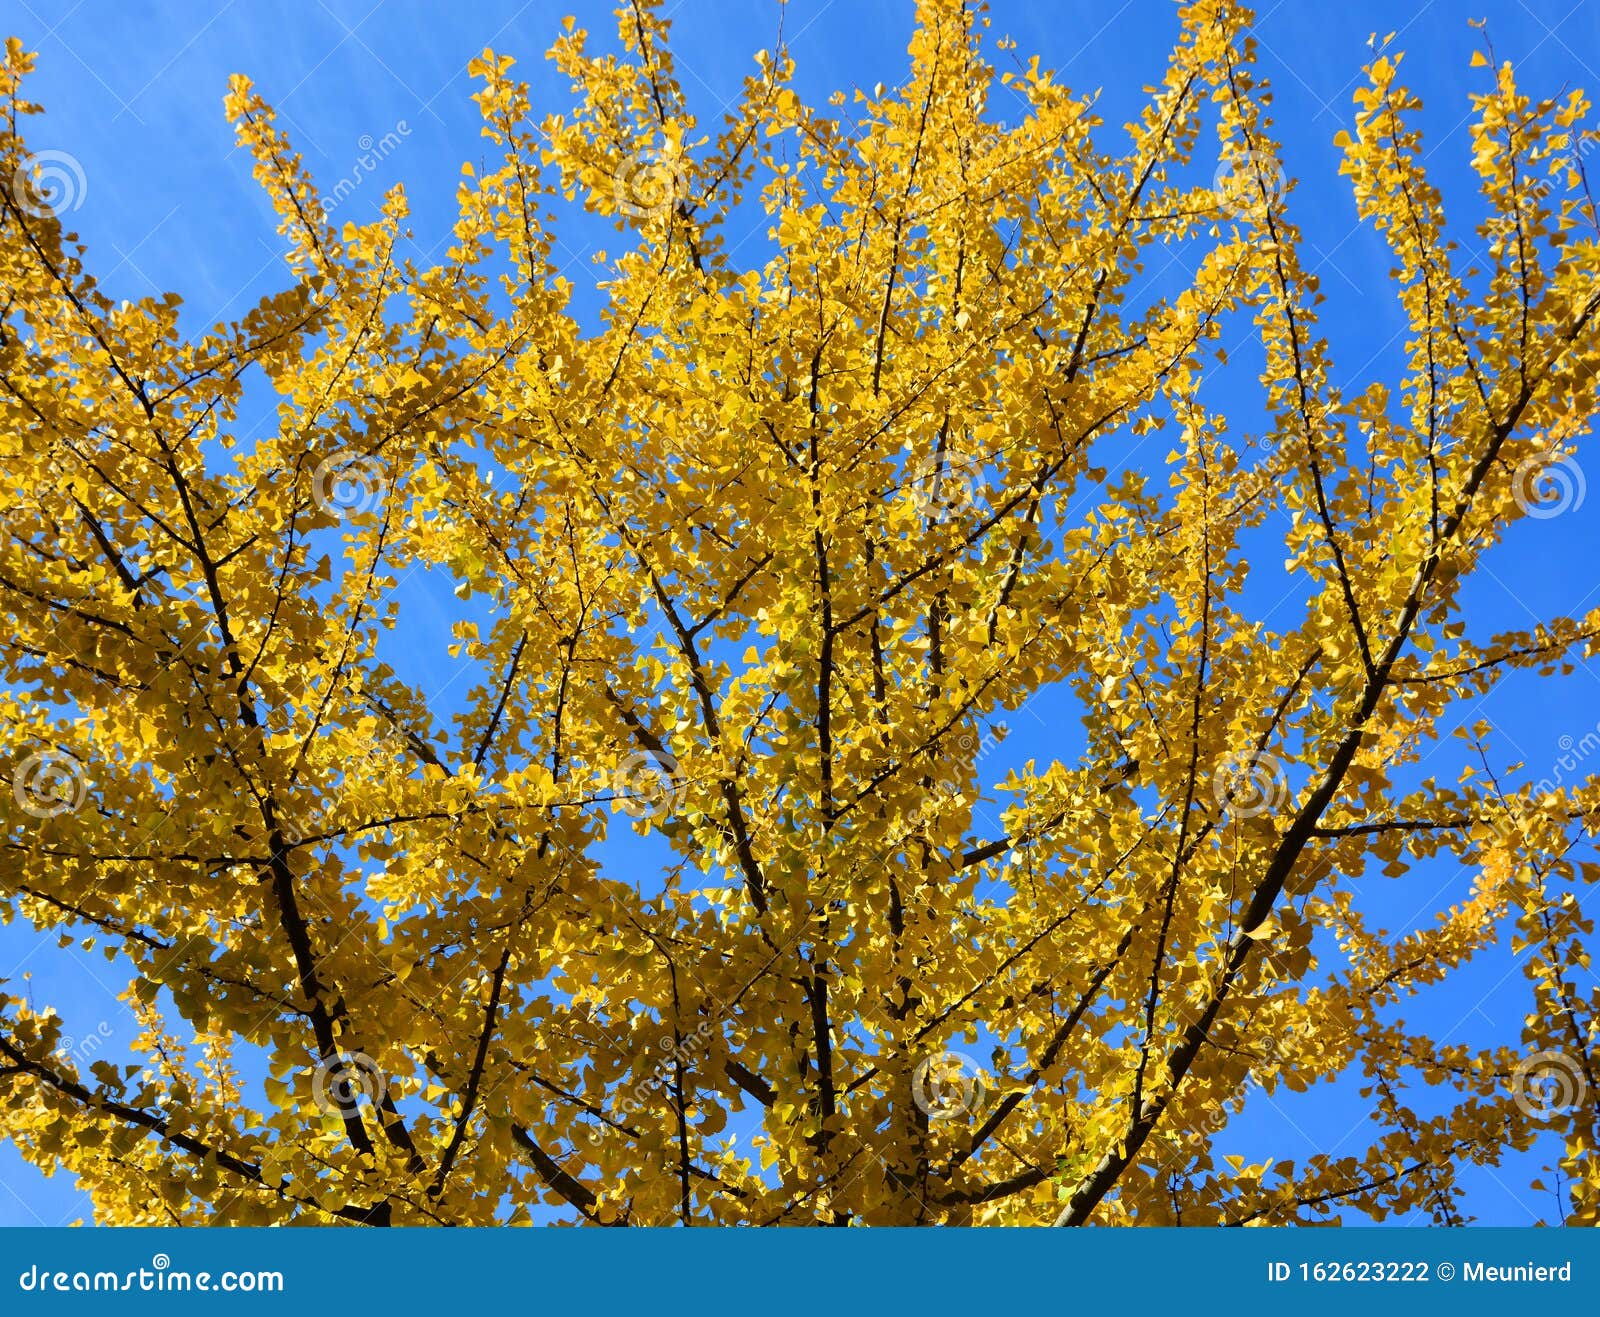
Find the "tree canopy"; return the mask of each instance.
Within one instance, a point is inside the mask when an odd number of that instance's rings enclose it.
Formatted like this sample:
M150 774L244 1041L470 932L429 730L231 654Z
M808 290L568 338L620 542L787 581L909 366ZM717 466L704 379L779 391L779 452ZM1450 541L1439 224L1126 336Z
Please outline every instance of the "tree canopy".
M760 53L736 103L702 124L677 81L661 4L632 0L617 11L621 54L598 54L570 19L549 54L574 87L567 113L545 113L494 51L473 63L489 161L465 168L443 259L419 261L398 186L372 222L337 222L264 99L236 76L225 105L279 218L289 280L240 319L188 333L177 295L112 301L24 141L31 54L11 40L2 73L0 629L4 915L100 949L127 975L142 1065L72 1056L58 1014L12 982L0 997L3 1133L33 1163L77 1176L104 1222L463 1224L1281 1223L1414 1212L1461 1220L1460 1170L1548 1146L1567 1220L1599 1224L1597 983L1588 972L1596 782L1525 783L1472 704L1510 672L1570 669L1600 636L1600 609L1499 635L1475 626L1463 592L1513 524L1556 507L1596 410L1600 254L1580 91L1540 100L1489 54L1469 131L1483 220L1452 237L1396 52L1376 49L1339 148L1357 209L1388 243L1407 334L1336 384L1244 7L1198 0L1178 10L1172 54L1135 122L1111 126L1039 61L988 60L981 8L921 0L904 83L814 108L795 95L787 50ZM1255 1091L1359 1083L1375 1119L1349 1151L1257 1165L1212 1150ZM1432 1040L1404 1019L1414 996L1507 945L1527 986L1527 1017L1491 1047ZM476 684L445 716L383 656L417 630L394 588L418 569L450 573L461 607L450 639ZM1471 887L1419 927L1389 932L1365 912L1361 886L1443 857L1467 869ZM615 223L600 315L579 315L553 249L570 203ZM1061 753L996 770L1008 718L1045 697L1066 709ZM1229 420L1206 385L1231 349L1259 367L1252 414ZM733 217L766 214L766 247L744 265L725 239ZM1453 732L1470 761L1458 780L1434 781L1420 761ZM1149 277L1162 250L1182 250L1177 276Z

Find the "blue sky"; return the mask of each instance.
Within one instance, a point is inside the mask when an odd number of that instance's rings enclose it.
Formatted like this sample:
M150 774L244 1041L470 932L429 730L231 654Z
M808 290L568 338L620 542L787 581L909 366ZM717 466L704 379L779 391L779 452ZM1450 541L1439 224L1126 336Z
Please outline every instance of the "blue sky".
M507 0L445 5L416 0L196 3L0 0L0 27L40 53L29 95L47 109L28 129L32 149L69 152L82 168L82 204L71 217L109 294L123 298L174 290L184 297L189 328L239 316L260 296L284 285L274 218L220 109L229 73L249 74L326 188L352 173L359 158L389 133L397 143L345 204L345 219L374 213L385 187L406 184L419 260L447 236L461 161L478 159L482 145L465 64L487 46L516 57L538 113L566 106L570 94L543 54L569 11L600 38L613 28L608 4ZM1373 32L1399 31L1408 84L1422 96L1430 169L1454 215L1470 219L1475 185L1467 164L1468 93L1484 85L1468 61L1481 39L1467 19L1485 17L1499 54L1516 62L1522 87L1541 94L1580 84L1600 93L1600 0L1530 4L1517 0L1395 0L1328 5L1266 0L1258 6L1261 66L1276 87L1275 112L1288 172L1300 180L1289 204L1328 299L1323 315L1341 385L1387 371L1403 323L1386 287L1391 258L1380 238L1358 226L1332 139L1352 118L1350 99ZM1157 80L1176 26L1167 0L1014 2L994 3L992 34L1015 37L1021 58L1036 53L1075 89L1103 88L1102 115L1113 127L1136 113L1143 85ZM1557 520L1520 523L1469 596L1479 636L1594 606L1593 540L1600 527L1600 488L1589 504ZM901 81L912 14L911 0L791 0L784 26L802 96L818 102L834 89ZM672 12L678 72L702 122L713 118L752 67L751 54L775 44L779 12L771 0L680 0ZM1600 673L1584 669L1563 681L1512 680L1473 716L1492 718L1531 779L1547 775L1564 735L1577 739L1600 724ZM0 977L32 973L35 997L59 1005L80 1040L124 1019L117 968L15 926L0 928ZM1361 1150L1366 1109L1347 1085L1288 1101L1253 1101L1236 1149L1253 1157ZM1419 1001L1407 1018L1450 1038L1511 1041L1527 995L1509 960L1478 965L1437 1000ZM454 669L435 621L451 603L448 583L413 580L402 586L409 625L406 673L447 712ZM52 1224L87 1217L87 1203L64 1178L46 1180L0 1145L0 1224ZM1463 894L1470 878L1453 865L1421 868L1370 898L1398 929ZM1474 1208L1483 1223L1523 1225L1552 1210L1525 1189L1525 1173L1474 1177ZM1044 700L1015 719L1006 762L1062 752ZM612 232L579 222L564 232L565 274L586 287L594 245L618 245ZM751 216L746 256L761 260L765 219Z

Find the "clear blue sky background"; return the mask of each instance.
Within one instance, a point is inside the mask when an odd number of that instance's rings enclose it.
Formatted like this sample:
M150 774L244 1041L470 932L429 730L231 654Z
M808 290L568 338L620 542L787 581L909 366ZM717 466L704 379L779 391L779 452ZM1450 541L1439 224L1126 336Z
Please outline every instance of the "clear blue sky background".
M249 73L325 187L350 174L369 142L397 132L404 140L345 204L341 219L371 215L389 184L406 184L419 260L447 236L460 164L483 149L465 65L487 45L517 58L539 114L568 104L565 82L541 56L569 11L600 39L613 32L609 5L582 0L479 0L451 5L412 0L233 1L0 0L0 28L41 53L29 94L48 110L28 127L32 149L67 151L81 163L88 190L70 221L90 246L91 265L113 297L179 291L189 328L239 316L260 296L284 284L274 218L220 109L229 73ZM1600 95L1600 0L1362 0L1338 5L1262 0L1257 31L1289 172L1300 180L1289 204L1329 300L1323 315L1342 386L1393 373L1402 325L1386 283L1391 260L1382 240L1357 225L1332 138L1352 121L1350 94L1368 57L1367 36L1399 29L1408 84L1423 96L1430 168L1454 216L1470 220L1476 188L1467 164L1468 93L1486 84L1467 64L1480 39L1467 19L1486 17L1499 54L1516 62L1523 89L1546 94L1579 84ZM1136 113L1142 86L1157 80L1176 27L1168 0L1004 0L993 5L993 34L1016 37L1020 58L1036 53L1077 90L1103 87L1102 116L1115 127ZM1556 520L1521 523L1468 595L1478 637L1593 606L1600 486L1585 506ZM834 89L901 81L912 14L910 0L791 0L785 25L802 96L817 102ZM777 5L756 0L681 0L672 10L680 75L702 123L712 120L777 33ZM73 1037L129 1034L117 968L14 925L0 929L0 974L62 1010ZM1368 1137L1368 1106L1344 1083L1299 1097L1257 1095L1221 1147L1252 1158L1359 1152ZM1491 717L1532 780L1548 774L1564 734L1577 739L1600 724L1600 673L1582 670L1564 681L1511 681L1470 717ZM1407 1019L1445 1041L1512 1042L1529 996L1509 952L1454 979L1446 991L1406 1007ZM403 670L448 715L455 665L446 653L449 582L407 581ZM46 1180L0 1142L0 1224L57 1224L88 1218L89 1205L64 1176ZM1399 882L1375 878L1369 899L1397 934L1465 894L1472 875L1446 864L1419 868ZM1555 1216L1553 1201L1530 1194L1522 1168L1472 1174L1473 1209L1481 1223L1517 1225ZM1014 718L1005 762L1072 754L1047 699ZM590 288L594 245L618 246L618 234L580 223L564 233L569 277ZM766 220L753 215L744 255L760 261ZM1455 775L1439 762L1427 764L1444 781Z

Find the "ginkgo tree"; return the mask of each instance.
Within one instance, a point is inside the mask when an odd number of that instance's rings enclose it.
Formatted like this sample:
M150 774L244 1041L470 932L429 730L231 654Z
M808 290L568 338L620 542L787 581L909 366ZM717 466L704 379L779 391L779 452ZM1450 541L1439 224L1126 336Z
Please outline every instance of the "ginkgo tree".
M717 122L698 121L677 81L659 2L621 7L616 53L598 54L570 20L549 54L574 89L568 113L542 115L502 54L474 61L488 160L464 171L442 260L421 261L397 187L372 221L335 223L268 104L239 76L225 104L286 239L287 282L239 320L185 333L177 297L111 300L24 139L30 52L6 46L0 237L0 611L4 916L101 950L126 978L136 1064L74 1054L42 980L0 996L2 1132L35 1165L75 1176L106 1223L612 1224L1275 1223L1412 1214L1463 1219L1462 1169L1546 1157L1568 1221L1600 1224L1600 1003L1586 948L1599 786L1531 784L1472 706L1511 672L1569 670L1592 651L1600 610L1488 636L1463 607L1465 588L1515 522L1557 509L1596 411L1600 251L1581 92L1536 100L1486 56L1470 128L1482 223L1451 238L1397 54L1374 52L1339 148L1358 212L1388 242L1406 334L1336 385L1243 7L1199 0L1177 11L1173 53L1135 121L1113 128L1040 62L986 63L981 9L921 0L903 84L812 108L794 94L787 51L765 52ZM1323 1083L1359 1086L1371 1119L1346 1151L1260 1165L1221 1155L1225 1128L1256 1096ZM409 625L394 587L416 570L449 573L461 603L450 645L475 687L443 714L383 657ZM1492 1047L1428 1038L1403 1020L1408 1000L1512 946L1526 1011ZM1362 883L1439 862L1470 875L1460 900L1398 933L1375 926ZM572 204L616 226L598 315L579 315L553 249ZM1038 698L1082 713L1060 755L1000 765L1003 725ZM1206 386L1231 349L1257 363L1249 415L1231 422ZM1435 781L1422 760L1456 734L1460 780ZM1251 588L1252 563L1295 601L1269 609ZM738 262L729 229L755 216L763 234Z

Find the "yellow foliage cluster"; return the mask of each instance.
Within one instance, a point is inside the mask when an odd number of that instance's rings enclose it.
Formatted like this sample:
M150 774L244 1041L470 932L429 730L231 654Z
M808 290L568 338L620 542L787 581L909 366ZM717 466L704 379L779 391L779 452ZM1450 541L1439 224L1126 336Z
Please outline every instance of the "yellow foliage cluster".
M374 222L335 224L267 104L239 77L226 104L287 239L291 285L238 320L184 336L176 296L113 303L60 219L28 192L26 50L7 45L0 140L0 448L0 736L16 790L0 793L4 914L98 945L129 974L143 1066L64 1058L57 1015L16 995L0 997L0 1094L7 1138L42 1168L67 1167L108 1222L624 1223L1293 1222L1331 1212L1457 1214L1457 1173L1557 1132L1571 1220L1599 1222L1595 995L1582 902L1599 788L1511 789L1477 732L1482 768L1451 785L1398 779L1505 672L1570 665L1600 633L1600 611L1474 642L1462 590L1596 415L1600 246L1577 151L1586 100L1534 101L1499 67L1475 105L1472 157L1487 214L1470 269L1447 235L1397 58L1375 57L1340 148L1360 213L1390 243L1407 333L1358 393L1334 384L1243 8L1229 0L1188 3L1168 66L1115 152L1094 107L1035 61L1000 76L982 58L982 14L954 0L920 0L909 80L848 109L801 103L787 52L764 53L721 121L702 126L677 83L659 3L620 9L621 56L596 56L571 22L550 55L575 88L572 113L538 120L508 58L488 51L472 66L491 162L463 172L451 245L434 265L407 256L405 195L394 188ZM1212 1156L1214 1137L1256 1085L1299 1089L1344 1073L1363 1077L1378 1121L1368 1147L1271 1166ZM452 641L481 681L449 720L379 658L401 577L422 567L451 573L464 607ZM1435 1042L1406 1026L1396 1005L1513 937L1532 998L1520 1032L1485 1050ZM1415 932L1369 928L1355 886L1439 854L1470 868L1472 895ZM985 780L998 723L1052 687L1083 705L1088 749ZM617 226L600 320L581 324L553 255L556 208L572 200ZM1266 430L1246 444L1200 386L1226 325L1255 324ZM1247 547L1283 553L1305 608L1252 615ZM767 216L767 255L741 267L724 239L732 216ZM1167 481L1125 460L1129 436L1171 432ZM1192 276L1162 295L1141 274L1164 247L1182 247ZM1554 1066L1579 1096L1551 1110L1527 1090ZM276 400L275 427L241 423L247 386ZM1029 110L1002 129L985 112L1000 83ZM986 831L974 805L999 794L1000 830ZM658 872L617 861L655 846ZM1418 1082L1443 1115L1407 1105Z

